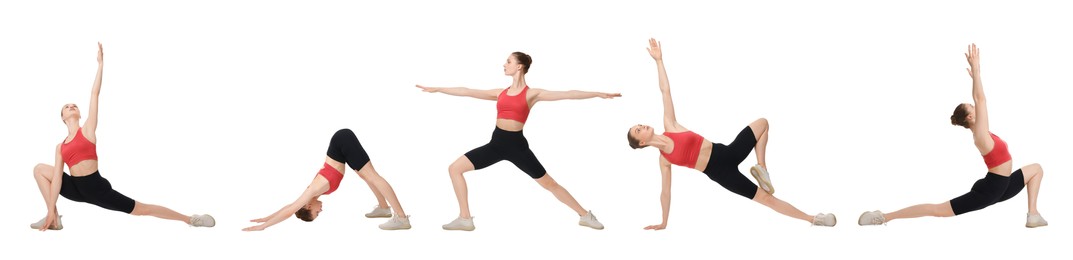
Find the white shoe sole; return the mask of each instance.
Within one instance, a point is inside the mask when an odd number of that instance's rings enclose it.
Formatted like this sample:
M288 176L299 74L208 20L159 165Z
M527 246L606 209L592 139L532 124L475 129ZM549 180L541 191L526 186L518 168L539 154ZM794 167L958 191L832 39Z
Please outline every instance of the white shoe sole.
M774 189L770 182L767 178L763 178L764 174L759 171L758 167L755 166L750 169L750 173L759 184L761 189L770 194L774 194Z
M465 227L459 228L447 227L443 227L444 230L453 231L471 231L475 230L475 227Z
M59 215L56 220L57 224L55 227L50 226L47 230L61 230L63 229L62 220L63 215ZM30 225L31 229L40 229L40 226L36 226L39 224L38 223L34 223ZM42 222L45 220L43 219L38 222Z
M579 225L586 227L588 227L597 230L602 230L605 229L601 226L602 227L596 227L591 225L587 225L587 224L583 222L579 222Z

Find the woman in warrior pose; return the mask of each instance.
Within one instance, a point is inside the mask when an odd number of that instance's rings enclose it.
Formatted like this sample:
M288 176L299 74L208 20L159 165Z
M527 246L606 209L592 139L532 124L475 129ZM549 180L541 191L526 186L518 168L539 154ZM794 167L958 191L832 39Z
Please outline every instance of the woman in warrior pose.
M622 96L617 93L608 93L577 91L554 91L528 87L524 78L532 63L532 58L523 52L515 52L508 56L504 68L505 75L513 77L513 82L509 88L501 89L477 90L463 87L445 88L416 86L426 92L469 97L493 101L497 101L497 113L496 127L488 144L474 149L466 153L449 166L449 172L460 209L459 216L453 221L441 227L446 230L456 230L473 231L475 227L469 210L467 185L463 174L470 171L482 169L503 160L509 161L554 195L557 199L571 208L580 216L579 225L601 230L604 227L591 212L584 209L565 188L561 186L547 173L530 148L522 130L532 107L540 101L550 101L576 99L603 98L607 99Z

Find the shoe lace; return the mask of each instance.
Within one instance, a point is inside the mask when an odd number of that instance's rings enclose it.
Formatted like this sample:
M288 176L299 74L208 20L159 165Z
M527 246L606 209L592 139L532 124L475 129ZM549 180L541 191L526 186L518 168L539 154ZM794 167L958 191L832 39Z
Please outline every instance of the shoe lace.
M814 226L820 226L824 225L824 218L823 220L824 215L823 214L819 214L819 215L814 216L813 223Z
M195 216L191 218L191 226L201 226L203 223L203 221L201 217L199 216Z
M877 216L873 216L871 220L872 224L878 225L881 224L885 224L884 219L881 214Z

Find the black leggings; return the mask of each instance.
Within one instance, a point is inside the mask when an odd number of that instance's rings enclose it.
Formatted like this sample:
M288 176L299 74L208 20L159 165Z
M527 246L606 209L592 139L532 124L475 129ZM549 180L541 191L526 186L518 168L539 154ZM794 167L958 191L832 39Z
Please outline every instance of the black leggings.
M1024 187L1024 178L1022 170L1018 169L1009 176L1003 176L990 172L983 178L976 181L969 192L951 200L950 203L955 215L959 215L970 212L982 209L994 204L1007 200L1017 195Z
M336 161L346 163L355 171L359 171L366 164L370 161L370 158L358 140L355 134L350 130L345 128L337 131L331 139L329 147L327 151L327 156Z
M497 127L493 132L490 142L482 146L465 153L466 156L477 170L490 166L500 161L505 160L509 161L524 172L534 179L538 179L546 175L546 171L530 149L526 139L521 131L513 132L504 130Z
M72 201L89 203L105 209L122 212L129 214L134 211L135 205L134 200L114 190L109 181L102 177L98 171L88 175L79 177L75 177L64 173L62 179L60 195Z
M704 172L708 177L730 191L750 199L753 199L757 191L758 187L747 178L738 168L739 164L744 161L753 149L757 142L755 135L750 127L746 126L729 145L718 143L713 144L711 155Z

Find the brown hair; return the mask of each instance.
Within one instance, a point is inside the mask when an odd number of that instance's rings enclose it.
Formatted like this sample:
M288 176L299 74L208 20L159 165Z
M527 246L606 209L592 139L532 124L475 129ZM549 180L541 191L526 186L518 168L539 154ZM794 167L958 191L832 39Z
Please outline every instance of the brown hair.
M629 130L628 129L627 136L627 137L630 147L634 149L638 149L646 147L647 146L644 146L640 145L640 140L639 140L631 135Z
M513 52L512 54L519 62L521 64L524 66L522 70L523 74L527 73L532 63L532 59L529 55L522 52Z
M304 221L309 222L313 221L314 219L310 210L303 207L299 209L299 210L295 212L295 216L300 219Z
M965 104L959 104L955 109L953 113L950 118L951 120L951 124L961 126L968 129L969 127L968 121L967 117L969 112Z

